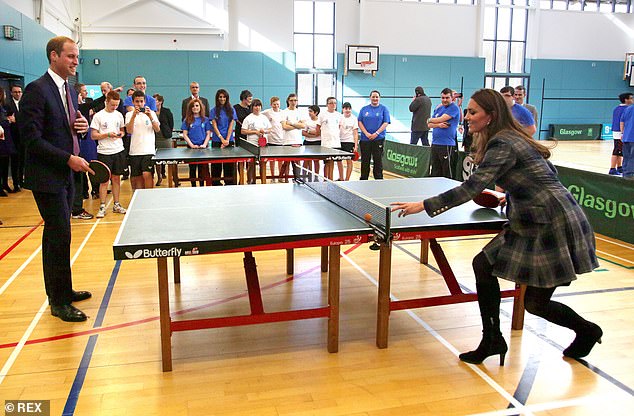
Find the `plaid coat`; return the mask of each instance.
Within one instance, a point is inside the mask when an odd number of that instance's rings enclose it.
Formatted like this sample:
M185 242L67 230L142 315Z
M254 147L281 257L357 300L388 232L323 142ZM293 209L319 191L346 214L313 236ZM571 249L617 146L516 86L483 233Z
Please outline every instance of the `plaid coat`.
M593 229L575 199L559 181L555 167L526 142L511 132L507 131L500 133L490 140L483 160L476 171L460 186L424 201L426 211L432 217L472 199L490 184L494 183L505 189L509 206L507 212L509 221L504 228L483 250L493 267L493 275L519 283L537 287L546 288L569 284L579 274L589 272L598 267Z

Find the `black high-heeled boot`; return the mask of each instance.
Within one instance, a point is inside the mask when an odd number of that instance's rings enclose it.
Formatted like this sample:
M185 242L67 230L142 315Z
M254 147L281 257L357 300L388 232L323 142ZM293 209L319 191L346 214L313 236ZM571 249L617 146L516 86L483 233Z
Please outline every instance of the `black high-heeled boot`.
M597 325L586 320L587 324L578 329L575 329L576 336L572 343L563 352L564 356L572 358L581 358L588 355L596 343L600 344L603 333L602 329Z
M483 337L479 345L475 350L460 354L458 358L462 361L474 364L481 364L487 357L500 354L500 366L504 365L505 356L508 349L508 347L500 331L499 324L499 318L489 317L487 319L483 319Z

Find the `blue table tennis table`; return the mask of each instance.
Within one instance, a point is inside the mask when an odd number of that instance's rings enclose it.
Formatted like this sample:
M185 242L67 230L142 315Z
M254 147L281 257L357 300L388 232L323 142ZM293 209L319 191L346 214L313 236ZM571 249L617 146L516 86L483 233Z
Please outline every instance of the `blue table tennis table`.
M471 201L432 219L424 213L400 218L389 212L389 202L420 200L456 186L459 182L443 178L416 178L379 181L323 182L297 184L257 185L238 187L169 188L135 191L127 212L113 246L114 258L120 260L157 258L163 371L172 371L171 336L173 332L304 319L328 318L327 345L329 353L338 351L339 312L340 245L372 243L379 252L379 279L376 345L380 348L387 347L390 311L477 300L476 294L463 293L436 238L498 233L507 220L499 210L481 208ZM183 256L226 253L243 252L245 270L251 313L247 315L191 320L173 320L170 315L167 259L172 257L174 262L174 282L180 282L179 258ZM301 247L321 247L322 272L328 270L328 304L318 308L267 313L263 305L253 252L265 250L287 249L287 272L292 274L292 249ZM450 295L394 301L390 301L391 259L392 242L412 239L427 241L449 289ZM521 327L523 309L520 302L520 289L503 291L502 296L516 298L513 328ZM365 213L371 213L373 218L370 222L364 220ZM215 215L222 210L224 216Z

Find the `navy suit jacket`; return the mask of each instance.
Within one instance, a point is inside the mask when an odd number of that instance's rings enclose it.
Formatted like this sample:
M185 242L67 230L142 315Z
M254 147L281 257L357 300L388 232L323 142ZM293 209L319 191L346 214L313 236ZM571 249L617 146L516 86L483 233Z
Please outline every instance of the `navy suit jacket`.
M11 123L11 130L13 142L17 144L19 141L19 129L17 125L17 120L19 117L19 112L12 98L13 97L8 97L8 102L5 106L6 111L8 116L14 115L16 119L16 123Z
M43 76L27 85L20 103L20 116L18 120L22 142L26 149L25 180L24 187L34 191L55 193L73 184L71 169L67 163L73 151L73 140L67 114L59 92L52 78L47 72ZM75 112L78 107L76 94L71 93L72 108Z

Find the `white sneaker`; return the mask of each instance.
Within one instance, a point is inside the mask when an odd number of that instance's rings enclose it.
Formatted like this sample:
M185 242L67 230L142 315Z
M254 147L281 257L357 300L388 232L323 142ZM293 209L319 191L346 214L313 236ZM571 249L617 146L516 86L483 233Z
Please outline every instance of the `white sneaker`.
M96 215L96 218L103 218L106 214L106 212L105 205L101 205Z
M113 212L116 213L124 214L126 213L126 209L119 204L121 203L115 203L113 206Z

